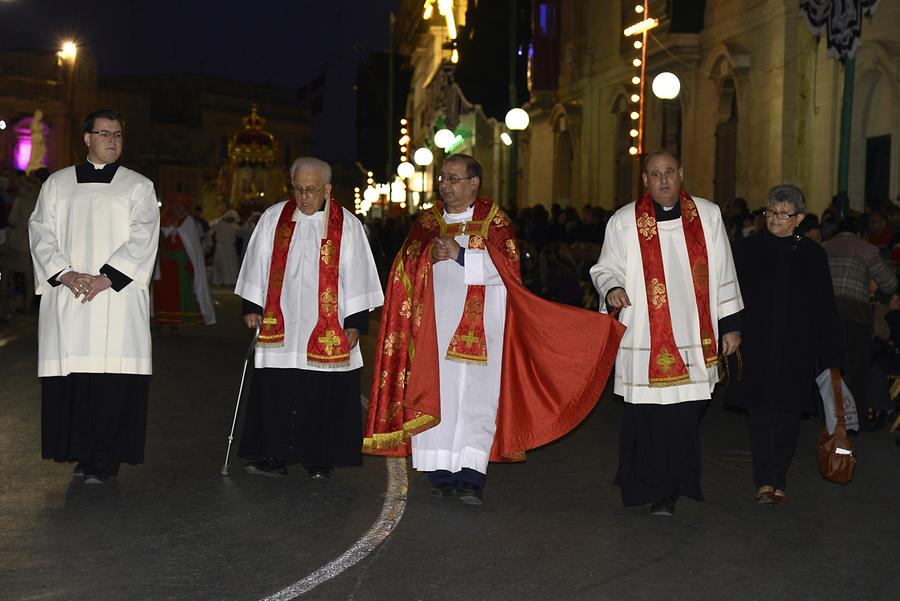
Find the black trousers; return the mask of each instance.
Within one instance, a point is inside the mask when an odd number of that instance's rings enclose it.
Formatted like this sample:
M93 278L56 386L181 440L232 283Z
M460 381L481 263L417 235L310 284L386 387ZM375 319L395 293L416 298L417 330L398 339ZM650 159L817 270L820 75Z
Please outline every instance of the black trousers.
M868 425L868 410L869 406L868 397L867 375L872 359L872 326L868 324L862 324L842 319L845 348L844 379L855 400L859 416L860 428L865 429Z
M150 375L96 373L74 373L63 377L42 377L42 457L62 462L75 461L85 464L86 468L113 475L117 473L120 463L138 464L143 462L146 432L148 398Z
M757 487L769 485L782 490L786 490L786 476L795 452L799 435L800 415L750 409L748 413L749 417L749 427L754 481Z
M628 506L651 503L667 497L677 500L681 496L688 496L701 501L703 497L700 484L701 468L699 423L707 406L708 401L692 401L666 405L625 403L620 440L620 457L615 483L621 490L623 505Z
M464 484L468 483L473 485L480 489L484 488L486 484L486 475L470 468L463 468L457 472L451 472L448 470L437 470L426 473L432 486L437 487L441 485L447 484L452 486L458 490L462 490Z

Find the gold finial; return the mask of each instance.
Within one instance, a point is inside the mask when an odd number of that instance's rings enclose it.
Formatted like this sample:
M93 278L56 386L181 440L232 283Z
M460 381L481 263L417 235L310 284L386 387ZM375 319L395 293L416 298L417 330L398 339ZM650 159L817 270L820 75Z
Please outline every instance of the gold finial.
M242 118L245 129L261 130L264 126L266 122L265 118L259 116L256 103L253 103L251 109L251 115Z

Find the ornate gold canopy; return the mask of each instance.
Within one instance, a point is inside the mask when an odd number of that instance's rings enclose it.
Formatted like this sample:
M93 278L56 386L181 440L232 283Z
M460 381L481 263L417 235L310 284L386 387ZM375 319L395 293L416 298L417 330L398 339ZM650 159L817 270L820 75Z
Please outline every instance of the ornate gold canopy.
M231 161L237 164L253 163L272 164L278 160L279 144L271 133L263 129L267 120L259 115L256 104L252 104L250 115L242 118L244 128L233 135L228 146L228 156Z

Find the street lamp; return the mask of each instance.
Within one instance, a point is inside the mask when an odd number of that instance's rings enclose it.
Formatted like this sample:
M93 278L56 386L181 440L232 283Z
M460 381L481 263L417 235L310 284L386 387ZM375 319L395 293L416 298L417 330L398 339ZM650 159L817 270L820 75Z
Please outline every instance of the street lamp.
M508 111L505 117L505 123L508 128L513 131L520 131L524 130L528 127L530 119L528 113L524 110L520 108L513 108Z
M62 59L68 62L73 63L77 57L78 47L74 41L68 40L63 43L59 52L58 51L58 56Z
M434 142L437 147L445 150L453 145L456 137L452 131L446 128L443 128L436 132L434 138Z
M661 72L653 80L651 87L654 95L658 98L664 100L671 100L677 97L680 92L680 80L676 75L670 72Z
M426 199L426 176L427 166L433 162L433 153L427 148L423 147L416 150L413 157L414 162L422 168L422 193L421 202L424 203Z
M404 161L398 165L397 169L397 173L401 178L405 179L409 179L414 176L415 172L415 166L407 161Z
M506 115L504 120L507 127L511 131L510 142L509 163L508 202L510 206L515 206L516 202L518 169L517 160L518 132L524 130L528 127L530 119L528 113L522 109L517 107L509 110Z

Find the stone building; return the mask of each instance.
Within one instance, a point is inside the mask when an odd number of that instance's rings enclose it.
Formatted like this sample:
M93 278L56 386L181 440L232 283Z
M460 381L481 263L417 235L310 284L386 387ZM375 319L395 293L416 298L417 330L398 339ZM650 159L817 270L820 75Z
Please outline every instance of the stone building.
M44 163L53 171L85 158L81 132L82 117L95 107L110 107L122 112L126 121L126 141L122 160L151 178L161 199L171 192L185 192L197 200L209 217L217 216L221 210L243 202L221 186L220 175L229 163L229 146L235 136L245 135L242 120L249 117L254 104L266 120L265 128L273 143L267 156L267 169L282 175L295 157L310 152L312 146L311 117L308 101L299 97L297 90L190 75L127 76L98 80L96 59L84 52L70 58L43 51L0 52L0 117L8 126L0 131L0 168L20 168L19 154L23 154L34 111L42 110L47 153ZM277 176L267 176L265 185L255 193L265 192L266 204L284 198L286 179L276 184Z
M822 212L837 191L838 152L844 68L827 55L825 39L817 43L800 16L798 0L670 0L652 0L647 12L661 21L648 37L645 81L664 71L674 72L681 80L682 92L675 101L662 101L645 92L644 151L665 147L682 155L688 191L722 204L735 197L746 197L751 207L764 204L767 190L776 183L793 183L806 191L811 211ZM635 12L636 1L535 0L533 74L530 118L522 161L524 204L559 202L577 207L590 204L608 207L634 199L638 193L638 159L629 155L634 69L632 61L641 55L623 35L624 28L646 17ZM851 206L861 210L864 200L897 199L900 186L900 46L896 34L900 4L883 1L872 19L863 21L861 43L856 58L849 182Z
M743 196L752 207L764 204L767 190L776 183L793 183L806 191L811 211L822 212L837 191L844 68L828 55L825 39L817 41L804 23L799 0L649 0L645 14L642 0L519 0L531 9L532 19L527 49L530 98L521 99L530 116L530 127L520 135L517 172L519 206L558 203L567 206L599 205L609 208L634 199L640 192L640 156L631 155L636 72L633 61L642 56L622 30L650 15L660 23L648 33L646 48L642 151L666 147L682 156L688 191L721 203ZM474 91L459 84L455 73L465 61L483 62L486 57L463 53L455 66L446 24L436 13L424 21L422 0L401 1L397 34L400 51L409 56L414 70L407 111L412 122L413 146L432 145L436 124L447 122L468 134L454 150L473 153L485 166L486 193L506 204L508 149L499 141L505 127L468 99ZM881 2L872 19L863 19L861 41L856 57L848 185L851 207L861 209L865 201L897 200L900 191L900 47L895 30L900 18L900 2ZM667 71L679 76L682 91L675 100L658 100L648 89L654 75ZM461 39L472 29L471 9L480 3L451 2Z

